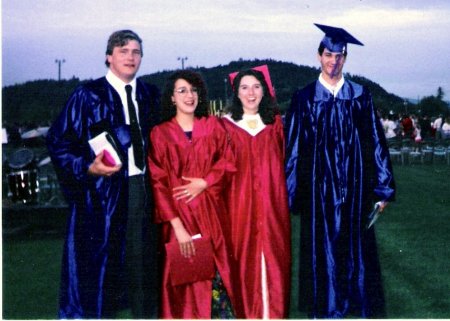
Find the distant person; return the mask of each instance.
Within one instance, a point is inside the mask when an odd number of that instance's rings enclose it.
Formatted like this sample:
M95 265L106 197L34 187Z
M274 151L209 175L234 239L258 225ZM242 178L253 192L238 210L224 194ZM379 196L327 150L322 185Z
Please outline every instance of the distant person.
M232 304L233 294L231 287L231 254L227 248L223 233L223 223L226 218L226 207L224 201L224 189L228 175L235 171L234 160L230 152L228 138L224 128L215 116L209 116L206 86L200 75L192 71L183 70L176 72L169 77L162 98L162 123L154 128L151 133L151 147L148 158L156 208L155 222L162 224L162 239L164 244L174 242L178 243L181 254L186 257L201 255L200 250L194 245L193 238L196 234L210 239L212 244L216 274L215 279L208 279L173 286L170 274L172 267L168 258L164 259L161 306L160 317L166 319L198 319L235 318Z
M385 318L384 299L374 229L366 229L369 214L377 202L383 210L389 201L394 199L394 179L385 136L369 91L366 87L344 78L343 68L347 58L347 43L363 45L343 29L315 24L326 33L319 46L317 56L322 68L319 79L294 93L286 118L287 156L286 167L289 201L292 212L301 217L299 284L299 310L307 313L310 318Z
M416 115L415 114L411 114L410 117L414 128L415 126L416 128L417 122L418 124L418 119Z
M442 114L440 114L438 118L436 118L433 124L433 128L435 129L435 137L437 140L441 139L442 133L442 127L444 118Z
M421 129L421 134L422 140L427 140L431 138L432 136L432 128L431 121L426 113L423 116L419 118L418 123Z
M405 114L404 114L401 119L402 134L402 138L405 139L414 139L415 134L414 133L415 128L413 122L412 118L409 115Z
M441 128L442 139L449 140L450 140L450 116L447 116L446 118L445 116L445 120Z
M287 318L289 310L291 254L290 249L290 219L284 170L285 142L282 121L268 83L269 73L265 75L255 68L239 72L232 81L233 98L229 113L222 118L229 135L233 153L235 157L237 171L231 179L231 187L226 190L228 211L230 218L230 228L225 235L232 249L233 255L237 261L234 267L232 280L238 305L236 307L237 318L258 319L274 318L278 319Z
M396 133L397 129L397 126L394 120L394 116L393 114L389 114L385 122L384 126L386 139L389 141L391 141L395 139L397 135Z
M146 173L145 156L149 130L158 122L159 93L156 87L144 83L136 78L143 54L141 38L132 30L121 30L114 33L108 38L105 63L108 68L106 76L82 85L72 94L61 113L48 131L47 146L61 185L69 206L69 212L66 241L64 247L59 305L59 318L84 319L114 318L119 310L130 305L133 318L156 318L158 299L156 249L157 237L155 228L150 224L152 200ZM87 141L106 131L117 145L117 152L122 160L122 166L107 162L107 155L103 152L95 155Z

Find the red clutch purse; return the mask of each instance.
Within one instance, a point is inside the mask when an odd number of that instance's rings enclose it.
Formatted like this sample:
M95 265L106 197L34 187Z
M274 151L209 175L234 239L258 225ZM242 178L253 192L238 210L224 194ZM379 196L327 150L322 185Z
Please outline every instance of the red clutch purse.
M195 255L188 258L184 257L180 252L179 243L176 241L165 244L169 268L169 274L171 285L176 286L200 281L213 279L215 275L214 253L211 241L209 237L198 238L193 239L195 250Z

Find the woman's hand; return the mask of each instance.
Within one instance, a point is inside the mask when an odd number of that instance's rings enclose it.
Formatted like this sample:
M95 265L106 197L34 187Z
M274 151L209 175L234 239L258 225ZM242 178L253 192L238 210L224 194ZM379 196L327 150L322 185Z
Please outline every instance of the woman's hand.
M195 197L204 191L207 187L207 182L202 178L182 177L182 179L190 182L190 183L173 188L173 197L177 200L183 199L187 199L186 202L187 203L191 202Z
M192 238L189 233L185 229L183 224L179 218L173 218L175 219L171 220L171 224L174 230L175 235L180 247L180 251L183 256L187 258L191 256L195 255L195 247Z

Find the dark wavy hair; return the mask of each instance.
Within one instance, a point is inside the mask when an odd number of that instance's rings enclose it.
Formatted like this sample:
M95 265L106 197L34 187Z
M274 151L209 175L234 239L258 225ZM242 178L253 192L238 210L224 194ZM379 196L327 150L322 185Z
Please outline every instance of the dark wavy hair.
M207 89L204 81L199 73L189 70L180 70L173 73L166 81L165 88L162 95L161 104L161 120L164 121L170 120L172 118L176 115L176 107L173 103L171 98L174 94L175 84L177 80L182 79L186 81L198 90L198 104L193 115L198 118L205 117L209 116Z
M108 39L106 51L106 55L112 55L113 51L115 47L122 47L126 45L130 40L134 40L138 42L140 44L141 54L141 58L143 55L142 40L136 33L131 30L119 30L110 35L109 39ZM105 61L105 64L108 68L110 65L107 58Z
M227 109L230 113L233 120L238 121L242 119L244 112L243 108L242 103L238 96L240 83L244 76L252 76L256 78L261 84L263 88L263 96L261 101L259 105L258 111L264 124L270 124L274 123L275 119L275 115L279 114L278 107L275 98L271 96L267 83L262 72L252 69L248 69L246 70L240 71L234 79L232 84L233 92L233 96L232 105Z

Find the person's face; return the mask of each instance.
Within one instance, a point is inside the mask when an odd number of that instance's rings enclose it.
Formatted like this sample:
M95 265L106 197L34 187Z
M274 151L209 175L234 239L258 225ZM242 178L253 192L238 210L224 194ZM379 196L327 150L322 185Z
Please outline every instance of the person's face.
M346 58L342 53L336 52L332 52L325 48L321 56L318 53L318 59L321 64L321 69L323 74L325 78L332 80L339 80L341 77L343 68Z
M128 83L133 80L139 68L141 63L142 55L141 47L138 41L134 40L129 40L127 44L121 47L114 47L113 51L111 55L107 55L107 59L110 65L109 67L112 72L120 79L126 83Z
M239 85L238 92L238 97L243 105L244 114L256 114L258 111L259 105L261 101L264 94L263 90L263 86L257 78L253 76L244 76L241 80Z
M172 97L172 101L176 106L177 114L193 115L198 104L198 93L197 88L192 86L190 83L183 79L178 79L175 83Z

